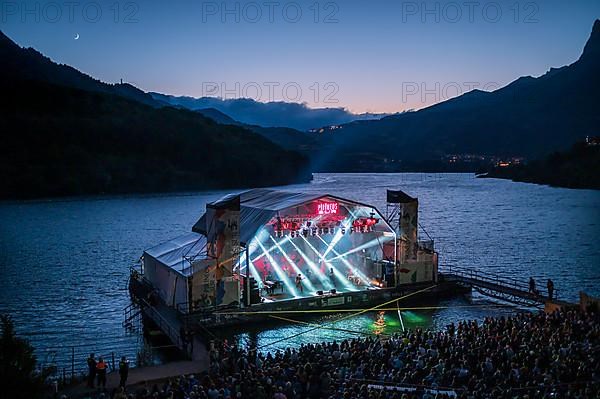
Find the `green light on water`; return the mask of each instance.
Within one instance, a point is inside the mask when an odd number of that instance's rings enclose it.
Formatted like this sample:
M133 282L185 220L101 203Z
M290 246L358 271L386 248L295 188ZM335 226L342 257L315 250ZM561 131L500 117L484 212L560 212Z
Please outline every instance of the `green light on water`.
M390 327L400 327L401 325L398 318L390 318L386 317L385 319L386 321L386 325Z
M403 319L405 322L412 323L416 324L425 322L426 320L424 317L411 311L403 311L402 314Z

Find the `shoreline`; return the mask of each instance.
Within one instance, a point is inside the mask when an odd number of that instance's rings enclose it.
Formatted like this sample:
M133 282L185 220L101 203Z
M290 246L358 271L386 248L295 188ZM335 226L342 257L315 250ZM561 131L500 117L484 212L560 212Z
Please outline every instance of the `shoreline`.
M593 190L597 191L600 190L600 187L592 186L573 186L557 184L551 182L545 181L539 181L534 178L521 178L513 176L507 176L498 174L494 174L490 172L485 172L487 173L478 174L474 177L484 179L493 179L508 180L512 182L519 183L523 183L539 185L554 188L560 188L578 190Z

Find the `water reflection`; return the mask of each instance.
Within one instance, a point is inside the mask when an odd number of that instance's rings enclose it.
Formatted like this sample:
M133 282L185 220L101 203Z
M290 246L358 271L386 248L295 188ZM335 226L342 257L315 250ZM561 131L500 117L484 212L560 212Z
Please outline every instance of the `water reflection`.
M244 348L257 348L263 352L282 350L288 347L297 348L306 344L349 339L367 336L380 335L384 337L404 330L425 329L442 329L451 323L466 319L482 321L487 316L509 316L515 312L532 310L511 305L492 302L478 296L471 298L461 297L439 302L408 303L411 308L425 308L423 309L401 310L402 322L396 310L392 309L384 311L383 322L379 311L370 311L350 318L351 313L331 313L316 315L287 314L281 316L291 320L287 322L277 321L255 323L225 331L221 330L216 331L215 337L233 342Z

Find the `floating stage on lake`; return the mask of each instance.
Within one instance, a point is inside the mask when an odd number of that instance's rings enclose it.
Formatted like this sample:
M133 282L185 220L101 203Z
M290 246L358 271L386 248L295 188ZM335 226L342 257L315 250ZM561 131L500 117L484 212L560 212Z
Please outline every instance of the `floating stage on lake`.
M388 191L386 215L382 215L374 206L328 194L295 193L263 189L258 189L227 196L206 206L206 211L193 226L192 231L144 251L140 266L131 270L130 289L135 305L127 310L126 323L140 313L151 320L178 346L183 347L190 334L229 325L251 322L269 317L269 312L364 308L395 301L406 296L422 295L435 296L462 290L455 282L438 283L438 257L431 239L419 241L418 200L400 191Z
M549 298L527 289L527 282L473 269L452 268L438 273L438 257L431 239L419 241L418 200L400 191L388 191L385 218L374 206L328 194L310 194L260 189L227 196L206 206L206 211L193 226L192 231L144 251L140 264L132 269L129 287L133 302L125 311L124 325L129 326L140 316L152 321L157 331L167 336L172 343L192 357L201 358L191 349L204 346L189 344L224 327L270 320L286 320L281 314L305 315L343 311L350 316L373 310L406 306L409 301L416 304L476 291L488 296L518 305L533 306L546 305L547 309L573 305Z

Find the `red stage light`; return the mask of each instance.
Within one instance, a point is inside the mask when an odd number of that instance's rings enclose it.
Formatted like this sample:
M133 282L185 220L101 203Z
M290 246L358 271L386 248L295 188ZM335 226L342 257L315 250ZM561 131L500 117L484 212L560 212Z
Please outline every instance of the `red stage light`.
M357 227L359 231L362 230L366 232L366 230L369 230L380 221L376 218L360 218L353 221L353 227Z

